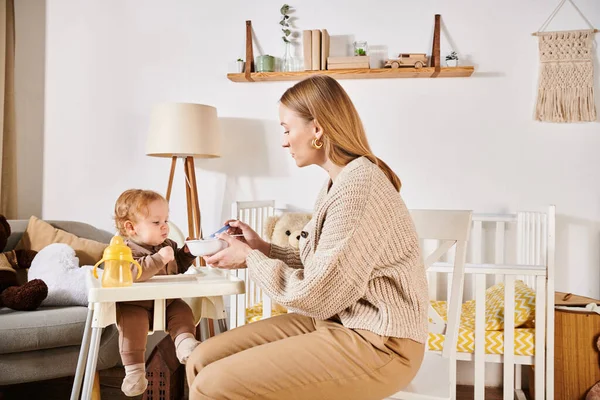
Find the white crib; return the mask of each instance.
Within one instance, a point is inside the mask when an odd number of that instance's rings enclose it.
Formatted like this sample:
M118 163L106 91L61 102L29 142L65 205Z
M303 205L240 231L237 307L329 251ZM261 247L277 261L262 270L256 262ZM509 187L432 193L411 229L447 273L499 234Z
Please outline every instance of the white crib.
M474 214L465 272L464 301L475 299L475 330L469 333L474 336L472 350L457 352L457 359L474 362L474 399L485 399L485 363L503 363L503 385L504 399L526 399L521 383L522 365L535 365L535 399L554 399L554 385L553 367L554 351L554 264L555 242L555 206L550 206L546 212L520 212L504 215ZM494 339L489 337L490 332L485 330L486 289L499 282L504 282L504 315L515 314L515 283L519 279L535 292L535 329L516 329L512 318L505 319L501 343L491 343ZM448 276L451 272L449 263L440 262L432 266L428 271L431 300L446 299L449 290L447 286ZM519 352L515 347L515 337L519 346ZM428 347L432 347L431 332ZM528 353L523 355L515 352Z
M485 399L485 368L487 363L503 363L504 399L525 399L521 379L523 365L535 365L535 400L553 399L554 299L555 206L550 206L546 212L519 212L512 214L473 214L465 275L463 301L475 299L475 322L473 350L469 352L455 352L457 360L474 362L474 399ZM510 300L504 302L504 314L513 316L515 309L514 296L516 280L521 280L535 291L535 329L532 335L535 343L532 355L515 354L515 336L520 334L511 317L505 320L502 349L497 355L486 351L485 310L486 289L495 284L504 282L504 298ZM230 312L230 323L232 328L246 323L246 309L263 301L263 318L271 317L271 302L253 282L247 278L245 269L232 272L246 281L246 295L232 296ZM232 217L246 222L261 235L265 219L275 213L274 201L237 202L232 205ZM447 259L433 264L428 270L430 300L445 300L449 299L453 258L451 251ZM436 247L437 243L421 243L424 254L429 254L428 249Z
M271 301L253 281L247 278L247 269L232 270L232 275L244 280L246 283L246 289L244 295L231 296L230 303L230 329L246 324L246 309L255 305L261 302L263 303L263 314L262 318L267 318L271 317ZM265 224L267 218L275 214L275 202L271 200L266 201L240 201L232 203L232 208L231 219L238 219L252 227L262 238Z

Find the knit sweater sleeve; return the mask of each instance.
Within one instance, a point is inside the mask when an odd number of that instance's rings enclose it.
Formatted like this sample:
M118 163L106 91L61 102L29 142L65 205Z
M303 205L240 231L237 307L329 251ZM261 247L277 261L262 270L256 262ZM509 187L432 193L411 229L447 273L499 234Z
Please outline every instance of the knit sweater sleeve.
M355 304L365 294L372 270L379 258L376 231L382 232L377 225L383 222L373 221L372 203L369 196L371 182L367 175L353 183L352 187L340 192L339 196L332 201L327 210L327 215L321 228L317 246L312 257L306 260L303 269L295 269L281 260L271 259L258 251L252 251L247 258L247 263L251 276L267 293L275 302L299 313L321 319L327 319Z
M298 269L304 267L300 257L299 250L292 247L285 247L281 246L271 243L270 252L269 257L275 259L283 261L287 265L292 268Z

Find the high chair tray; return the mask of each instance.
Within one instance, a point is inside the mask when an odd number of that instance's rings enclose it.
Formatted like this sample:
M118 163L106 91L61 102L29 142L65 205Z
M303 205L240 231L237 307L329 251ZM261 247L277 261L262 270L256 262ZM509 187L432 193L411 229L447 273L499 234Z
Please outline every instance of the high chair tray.
M136 283L128 287L95 287L90 289L88 302L93 303L130 301L160 299L196 297L204 297L230 295L245 293L244 281L220 270L200 267L197 274L184 275L156 276L144 282Z

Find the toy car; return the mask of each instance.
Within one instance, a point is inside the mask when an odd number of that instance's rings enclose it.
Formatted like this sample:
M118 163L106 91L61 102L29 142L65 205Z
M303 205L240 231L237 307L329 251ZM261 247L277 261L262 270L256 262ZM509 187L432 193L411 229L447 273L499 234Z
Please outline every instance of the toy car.
M417 69L421 68L427 65L428 59L426 54L422 53L400 53L397 59L389 59L385 60L384 68L387 67L395 68L404 67L413 67Z

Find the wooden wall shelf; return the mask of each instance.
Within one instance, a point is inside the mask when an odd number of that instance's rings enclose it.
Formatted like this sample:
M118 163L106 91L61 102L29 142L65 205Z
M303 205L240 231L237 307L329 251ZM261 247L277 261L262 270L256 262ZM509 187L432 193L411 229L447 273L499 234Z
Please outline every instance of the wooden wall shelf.
M393 69L389 68L375 69L354 69L332 70L301 71L297 72L271 72L251 73L248 79L245 73L231 73L227 74L228 79L234 82L251 82L274 81L298 81L310 76L319 74L328 75L336 79L378 79L401 78L422 78L467 77L471 76L474 71L474 66L460 66L458 67L443 67L436 73L436 68L430 67L417 69L413 68L401 68Z

